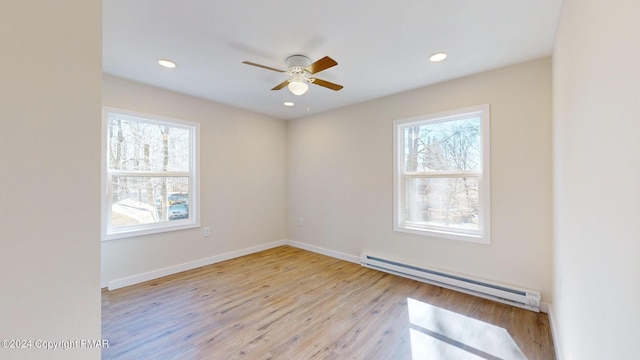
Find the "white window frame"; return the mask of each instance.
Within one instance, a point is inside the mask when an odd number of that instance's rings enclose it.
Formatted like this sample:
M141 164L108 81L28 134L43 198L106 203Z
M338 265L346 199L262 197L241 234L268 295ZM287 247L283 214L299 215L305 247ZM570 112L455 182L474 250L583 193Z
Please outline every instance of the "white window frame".
M393 124L394 170L393 184L394 190L394 214L393 227L394 231L426 236L486 244L490 244L490 201L490 108L488 104L476 106L433 114L394 120ZM481 156L482 163L480 173L474 173L478 178L478 202L479 230L467 230L436 226L411 224L404 221L405 181L408 177L464 177L464 173L422 173L406 174L404 164L404 128L416 125L451 121L480 116Z
M199 175L200 141L200 124L193 122L137 112L111 107L104 106L102 110L102 155L101 159L102 177L101 183L102 187L101 196L102 209L101 214L102 241L134 237L200 227L200 203L199 199L200 187ZM128 175L135 176L143 176L147 175L158 176L156 172L122 171L113 172L108 169L108 138L109 114L116 114L120 116L138 119L150 123L155 123L182 128L186 128L191 130L190 172L168 172L166 176L189 176L189 218L171 221L166 221L148 224L133 225L120 228L114 228L111 223L112 215L111 202L112 194L111 177L115 175L124 176Z

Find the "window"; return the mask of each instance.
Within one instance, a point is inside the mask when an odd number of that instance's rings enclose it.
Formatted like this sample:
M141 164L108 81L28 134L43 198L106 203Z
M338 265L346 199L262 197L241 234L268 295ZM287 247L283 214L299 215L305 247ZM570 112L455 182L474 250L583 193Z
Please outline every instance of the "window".
M394 230L417 234L483 243L490 243L490 184L489 147L490 125L489 104L450 112L398 120L394 121Z
M197 167L198 153L199 125L179 120L163 118L104 107L103 112L103 219L103 239L106 240L189 228L199 226L198 185Z

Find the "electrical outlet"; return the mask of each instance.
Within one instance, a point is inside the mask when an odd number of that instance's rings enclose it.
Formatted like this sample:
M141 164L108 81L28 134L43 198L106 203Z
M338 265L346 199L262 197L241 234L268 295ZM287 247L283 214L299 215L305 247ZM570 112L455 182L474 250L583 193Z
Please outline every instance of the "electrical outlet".
M209 227L204 227L203 232L203 236L205 237L209 237L211 234L211 228Z
M303 220L304 219L300 218L298 220L298 226L301 227L303 226Z

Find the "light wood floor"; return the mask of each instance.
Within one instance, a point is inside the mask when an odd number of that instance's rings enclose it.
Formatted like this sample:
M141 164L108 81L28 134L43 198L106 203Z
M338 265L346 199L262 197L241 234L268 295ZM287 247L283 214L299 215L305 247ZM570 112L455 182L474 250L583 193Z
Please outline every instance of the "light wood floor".
M103 349L103 359L425 359L555 359L547 315L505 305L380 272L347 262L291 247L284 246L117 290L102 292L102 336L110 342L109 348Z

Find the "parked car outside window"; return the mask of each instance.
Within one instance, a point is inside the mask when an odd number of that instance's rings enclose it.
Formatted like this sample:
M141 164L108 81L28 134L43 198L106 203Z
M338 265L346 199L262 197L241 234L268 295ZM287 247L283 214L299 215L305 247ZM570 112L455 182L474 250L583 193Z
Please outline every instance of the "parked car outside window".
M189 194L187 193L173 193L175 194L170 194L168 197L168 204L170 205L177 204L181 203L188 204L189 200Z
M169 220L171 220L184 219L189 217L189 212L188 205L184 203L177 203L175 204L170 206L168 212L168 216Z

